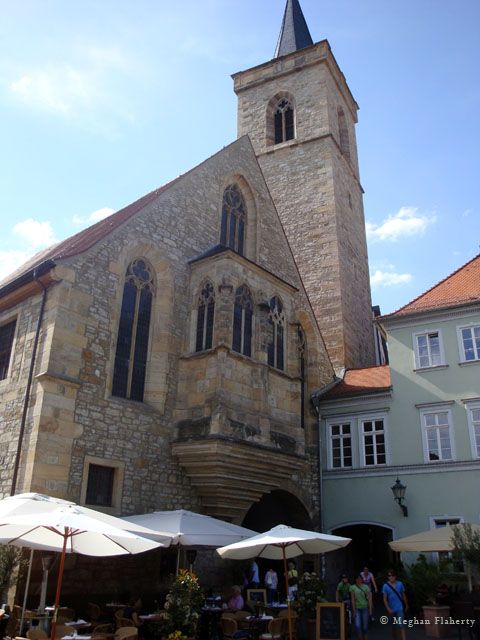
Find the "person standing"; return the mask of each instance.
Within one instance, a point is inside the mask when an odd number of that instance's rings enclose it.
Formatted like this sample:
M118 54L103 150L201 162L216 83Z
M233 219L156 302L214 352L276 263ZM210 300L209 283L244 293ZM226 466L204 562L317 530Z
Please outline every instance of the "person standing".
M352 614L357 635L358 640L367 640L369 619L372 613L372 594L369 587L363 583L361 576L359 575L356 579L355 584L351 586L350 591L351 596Z
M253 588L255 589L260 586L259 569L258 565L255 559L253 559L250 565L249 578L249 588Z
M349 626L349 628L352 622L351 609L351 585L347 574L342 574L341 579L337 586L336 593L336 603L343 603L345 608L345 616Z
M406 597L405 588L402 582L397 580L395 571L389 570L387 574L387 582L383 585L382 589L384 604L388 614L391 619L393 639L397 637L397 630L400 634L401 640L406 640L405 623L405 614L408 610L408 602Z
M298 590L298 572L295 564L292 560L288 564L287 578L288 582L288 599L293 600L296 598Z
M378 593L378 588L376 583L375 578L372 572L370 572L369 568L366 564L360 574L363 580L363 583L367 585L372 593Z
M264 581L266 587L267 593L267 599L269 604L272 604L277 594L278 576L275 570L271 566L266 573Z

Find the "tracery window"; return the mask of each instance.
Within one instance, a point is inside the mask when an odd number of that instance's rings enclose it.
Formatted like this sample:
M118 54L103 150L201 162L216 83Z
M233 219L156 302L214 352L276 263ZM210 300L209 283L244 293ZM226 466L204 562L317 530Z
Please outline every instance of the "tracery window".
M235 183L226 188L223 195L221 227L221 243L229 247L241 255L244 253L244 247L246 220L246 208L243 196L239 188Z
M277 105L274 115L274 136L275 144L277 144L290 140L294 138L294 111L291 103L287 98L282 98Z
M280 370L284 370L284 333L285 319L282 302L278 297L272 297L270 304L269 318L270 332L268 344L268 364Z
M144 259L137 259L130 264L126 272L118 334L112 388L112 395L139 401L143 401L152 301L154 289L153 270Z
M210 282L206 282L202 289L198 300L197 315L196 342L195 350L198 352L211 349L212 345L214 318L215 300L214 287Z
M232 350L250 357L252 352L252 338L253 316L253 302L251 294L247 286L243 285L236 289L235 298L233 324L233 333Z
M305 381L306 374L305 370L306 348L306 343L305 334L300 324L298 325L297 332L297 341L299 359L300 379L300 400L301 404L300 415L300 424L301 428L305 428L305 395L306 379Z

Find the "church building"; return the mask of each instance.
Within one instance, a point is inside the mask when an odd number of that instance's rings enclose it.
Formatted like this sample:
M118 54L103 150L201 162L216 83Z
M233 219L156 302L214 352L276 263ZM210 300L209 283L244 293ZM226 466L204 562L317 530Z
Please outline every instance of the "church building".
M320 527L319 446L311 394L328 385L342 369L374 365L374 342L364 218L355 136L358 107L326 39L314 44L298 1L287 0L277 48L272 60L232 75L238 100L238 139L199 165L105 219L33 257L0 284L0 495L33 491L69 499L114 514L125 515L185 507L262 531L279 522L305 528Z

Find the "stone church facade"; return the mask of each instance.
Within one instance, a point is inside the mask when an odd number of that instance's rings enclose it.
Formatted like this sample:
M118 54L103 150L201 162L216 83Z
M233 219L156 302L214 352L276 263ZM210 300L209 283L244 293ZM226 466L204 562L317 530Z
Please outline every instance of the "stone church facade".
M313 45L297 1L288 0L277 55L272 61L233 76L238 99L238 139L195 168L107 218L31 259L0 285L0 493L35 491L63 497L112 513L125 515L154 510L181 508L192 509L258 529L283 521L301 527L320 525L316 417L310 402L311 393L330 384L337 369L373 364L373 338L362 198L355 144L356 104L325 40Z

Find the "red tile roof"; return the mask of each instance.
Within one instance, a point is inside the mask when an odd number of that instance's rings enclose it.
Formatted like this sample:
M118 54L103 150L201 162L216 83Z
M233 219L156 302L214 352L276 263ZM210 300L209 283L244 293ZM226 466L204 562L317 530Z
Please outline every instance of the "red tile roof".
M480 301L480 254L479 254L460 268L409 303L402 307L394 313L383 316L383 318L396 317L419 312L464 305Z
M390 369L388 365L375 366L357 369L347 369L342 380L325 394L320 397L321 401L371 393L388 390L391 388L391 384Z

